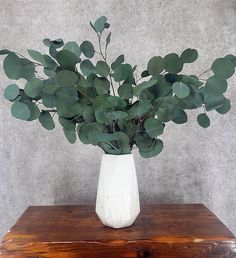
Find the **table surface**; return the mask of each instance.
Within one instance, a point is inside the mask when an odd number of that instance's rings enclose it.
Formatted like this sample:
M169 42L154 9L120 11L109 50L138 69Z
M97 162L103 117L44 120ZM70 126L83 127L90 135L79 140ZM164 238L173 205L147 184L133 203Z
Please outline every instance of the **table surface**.
M128 228L118 229L113 229L102 225L94 210L94 206L86 205L48 206L30 206L17 221L15 225L11 228L2 241L2 249L10 249L12 245L17 250L17 246L25 246L34 243L84 243L104 243L109 246L121 245L123 243L136 243L146 241L158 243L200 243L203 241L223 241L235 243L235 237L219 219L207 208L201 204L157 204L155 205L145 205L141 206L141 212L134 224Z
M201 239L207 239L214 240L234 238L234 236L214 214L202 204L181 204L177 205L167 204L162 204L158 205L146 205L141 207L141 213L135 222L131 227L120 229L114 229L103 226L95 213L94 206L87 205L75 206L30 206L17 221L5 237L3 242L8 240L25 242L34 241L58 242L75 241L91 241L95 240L104 241L134 240L151 239L163 241L184 241L188 240L193 241L198 241Z

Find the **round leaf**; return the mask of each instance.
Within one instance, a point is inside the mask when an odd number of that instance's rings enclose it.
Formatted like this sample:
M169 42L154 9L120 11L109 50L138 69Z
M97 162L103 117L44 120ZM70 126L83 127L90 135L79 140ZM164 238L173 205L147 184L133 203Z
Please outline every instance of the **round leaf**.
M63 128L64 134L66 138L69 142L70 143L72 144L76 142L76 134L75 130L69 130L65 128Z
M53 120L49 112L47 111L42 111L39 117L39 121L44 128L50 130L54 129L55 127L54 121Z
M119 96L123 98L124 99L129 99L133 97L133 89L131 84L124 83L118 88L118 92Z
M11 85L8 85L4 91L4 96L7 100L11 100L9 101L16 99L20 92L18 85L14 84L9 84Z
M96 20L93 26L95 30L95 31L100 33L104 30L107 19L105 16L102 16Z
M23 120L27 120L29 119L31 114L30 111L30 110L26 104L20 102L16 102L12 104L11 109L11 113L15 118Z
M176 74L180 72L181 71L183 67L183 63L182 59L180 59L178 55L174 53L172 53L167 55L166 55L163 60L164 66L166 71L172 74Z
M70 86L64 86L66 87L61 87L56 91L56 95L60 101L67 105L71 105L75 104L78 100L78 93L76 89L74 87Z
M191 63L196 61L198 57L198 54L197 50L188 48L189 49L184 50L181 55L180 57L184 63Z
M44 86L44 82L39 79L37 79L26 83L24 90L27 96L32 97L30 98L35 98L39 97L42 93L42 90Z
M80 61L78 57L73 53L67 50L63 50L59 51L56 55L56 59L61 66L66 69L71 68L72 68Z
M124 62L124 55L121 55L116 58L116 59L111 65L112 70L115 70L118 66Z
M210 120L208 116L204 113L201 113L203 114L199 114L197 117L197 120L199 125L204 128L206 128L210 126Z
M95 68L91 61L87 59L86 59L82 61L80 65L81 72L82 72L84 76L88 76L90 74L95 72Z
M229 99L225 99L225 100L224 104L220 107L216 109L217 112L221 114L225 114L230 110L231 106L230 100Z
M38 107L35 103L31 102L27 104L28 107L30 111L30 116L28 120L28 121L32 121L38 119L40 115L40 111Z
M164 130L164 124L159 120L154 118L150 118L148 119L144 122L144 126L147 133L150 137L154 138L162 134Z
M181 124L187 122L187 115L185 111L183 110L176 109L174 112L172 121L177 124Z
M213 76L208 79L207 80L205 87L205 91L207 95L220 95L226 92L227 88L227 81L223 79L219 78L215 76Z
M161 73L164 69L163 60L163 58L159 56L155 56L153 57L149 60L147 70L150 75L157 75Z
M81 51L79 45L74 41L69 41L71 42L67 42L63 48L65 50L67 50L73 53L79 58L81 53Z
M231 77L234 73L235 72L235 68L233 64L229 59L225 58L218 58L213 62L212 67L211 67L213 71L216 76L222 79L227 79Z
M154 139L154 140L151 146L146 149L140 149L139 151L140 155L144 158L150 158L155 156L159 154L162 150L164 146L162 141L159 139Z
M173 91L178 98L183 98L187 97L190 93L190 91L189 87L185 84L181 82L175 82L172 86Z
M74 72L67 70L63 70L59 72L58 72L55 77L56 83L60 86L71 86L77 83L78 79L79 79L77 74Z
M84 41L80 46L80 48L83 54L88 58L92 58L94 55L95 51L93 46L91 42L89 41Z
M236 56L235 56L231 54L227 55L224 57L224 58L228 60L236 67Z
M110 88L110 82L104 77L101 78L97 77L94 81L94 87L95 87L98 94L104 94L108 92Z
M109 75L110 69L110 68L106 62L102 61L98 61L96 65L96 70L95 68L96 73L100 75L102 77L107 77Z

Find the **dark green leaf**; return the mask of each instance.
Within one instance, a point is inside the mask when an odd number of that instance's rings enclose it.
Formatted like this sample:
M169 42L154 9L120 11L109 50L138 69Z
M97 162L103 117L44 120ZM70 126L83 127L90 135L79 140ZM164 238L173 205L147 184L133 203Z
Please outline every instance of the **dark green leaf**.
M118 93L120 97L122 97L124 99L129 99L133 97L133 89L132 84L124 83L118 88Z
M87 59L86 59L82 61L80 65L81 72L82 72L84 76L88 76L90 74L95 72L95 68L91 61Z
M83 118L85 122L94 122L96 121L95 116L94 110L92 106L90 105L89 105L85 107L83 111Z
M59 118L59 122L62 126L64 128L71 131L75 131L75 127L76 125L75 121L71 119L67 119L60 117Z
M95 87L98 94L104 94L108 92L110 88L110 83L105 77L99 78L101 77L97 77L94 81L94 87Z
M231 106L230 100L225 98L225 101L222 106L216 109L217 112L221 114L225 114L230 110Z
M172 74L176 74L180 72L181 71L183 67L183 63L182 59L180 59L178 55L174 53L172 53L167 55L166 55L163 60L164 66L166 71Z
M155 56L153 57L149 60L147 70L150 75L157 75L161 73L164 69L163 60L163 58L159 56Z
M113 76L115 81L117 82L125 80L133 76L133 72L132 67L130 64L120 64L114 71L114 72Z
M58 100L56 96L54 95L43 93L42 98L42 104L43 102L44 106L49 107L56 107L58 103Z
M26 95L32 98L36 98L40 96L42 94L42 90L44 86L44 82L39 79L36 79L32 81L26 83L24 90Z
M25 59L19 57L13 53L10 53L4 60L3 65L5 73L10 79L19 80L17 79L23 78L29 81L30 80L31 80L35 77L34 72L35 74L35 68L33 64L29 61Z
M143 90L144 90L151 87L156 84L158 80L153 78L148 81L141 82L138 86L137 84L133 89L133 92L135 96L139 96Z
M185 111L184 110L176 109L174 112L172 121L177 124L179 124L186 123L188 118L187 119L187 115Z
M61 87L56 91L56 95L60 101L61 100L64 104L72 105L75 104L78 100L78 93L76 89L74 87L70 86L64 86L66 87Z
M51 43L51 47L52 46L55 48L61 48L64 44L63 40L61 39L56 39L54 40L53 40L49 43Z
M102 61L98 61L96 65L96 66L95 70L97 74L98 74L102 77L107 77L109 75L110 69L110 68L106 62Z
M187 97L190 93L190 91L189 87L185 84L181 82L175 82L172 86L173 91L177 97L182 99L183 98Z
M38 119L40 115L40 111L38 107L35 103L31 102L30 101L27 105L30 111L30 116L28 120L28 121L32 121Z
M234 66L235 68L236 66L236 56L235 56L231 54L227 55L223 58L231 62Z
M192 85L198 88L202 86L204 83L200 81L192 76L190 76L184 75L183 78L183 82L188 85Z
M85 123L77 127L78 136L82 143L87 144L93 144L93 142L88 137L89 133L93 132L98 133L102 133L103 131L103 125L96 122L93 122L89 123Z
M69 130L65 128L63 128L64 134L67 139L69 142L70 143L72 144L76 142L76 134L75 130Z
M217 77L215 76L213 76L208 79L207 80L205 87L206 94L210 96L220 95L226 92L227 88L227 81Z
M68 70L64 70L59 72L58 72L55 77L55 79L56 83L60 86L72 86L76 84L78 80L79 79L77 74L74 72Z
M59 51L56 55L56 59L61 66L65 69L69 69L74 67L79 61L79 58L73 53L67 50L63 50Z
M207 111L210 111L214 109L217 109L223 106L225 102L225 97L222 95L219 95L215 96L205 96L204 101L205 106Z
M116 58L116 59L111 65L112 70L115 70L118 66L124 62L124 55L121 55Z
M213 63L211 68L216 76L222 79L227 79L231 77L234 73L235 72L235 68L233 64L229 59L225 58L217 58Z
M43 40L43 43L45 46L50 47L51 46L51 42L50 39L46 38Z
M164 130L164 124L159 120L154 118L150 118L146 120L145 119L144 126L147 133L150 137L154 138L162 134Z
M181 55L180 57L184 63L191 63L196 61L198 57L198 53L197 50L189 48L185 50L184 50Z
M55 127L54 121L53 120L49 112L47 111L42 111L39 117L39 121L44 128L50 130L54 129Z
M138 118L142 117L145 113L149 111L152 106L153 105L149 102L147 101L143 101L141 102L136 102L128 111L128 117L129 119Z
M210 120L208 116L204 113L201 113L203 114L199 114L197 117L197 120L199 125L204 128L206 128L210 126Z
M79 59L81 52L79 45L74 41L69 41L71 42L66 43L64 47L62 48L65 50L67 50L71 52L77 56Z
M7 49L1 49L0 51L0 55L7 55L13 53L13 52Z
M18 85L14 84L9 84L11 85L8 85L4 91L4 95L5 99L10 100L10 101L13 100L18 97L18 96L20 92Z
M93 46L91 42L89 41L84 41L80 46L80 48L83 54L88 58L92 58L94 55L95 51Z
M110 32L107 37L106 40L106 44L105 48L106 50L111 40L111 32Z
M30 111L30 110L26 104L19 102L14 102L11 107L11 113L15 118L23 120L27 120L29 119L31 114Z
M139 150L140 155L144 158L150 158L156 156L162 151L163 147L164 146L162 141L158 139L154 139L153 143L152 144L149 148L145 149Z
M95 22L93 26L96 32L100 33L104 30L107 19L105 16L102 16L98 18Z
M114 96L108 96L107 101L108 99L109 104L110 102L113 108L116 107L122 108L127 106L127 105L126 101L121 98L122 97Z
M149 72L147 71L149 70L146 70L142 72L141 75L142 78L150 76Z

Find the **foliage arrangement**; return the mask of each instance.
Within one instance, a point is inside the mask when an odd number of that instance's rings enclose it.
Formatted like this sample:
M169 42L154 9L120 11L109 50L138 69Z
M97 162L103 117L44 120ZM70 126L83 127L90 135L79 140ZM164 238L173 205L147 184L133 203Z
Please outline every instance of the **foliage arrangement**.
M133 147L137 146L142 157L147 158L155 156L163 150L163 143L158 137L163 133L166 122L171 121L177 124L187 123L187 113L183 110L201 108L202 112L197 116L197 122L203 129L211 125L207 112L214 110L221 114L227 113L230 108L230 100L223 95L227 89L227 79L234 75L236 64L236 56L230 55L216 59L208 70L198 76L181 74L184 64L197 61L198 55L197 50L188 48L179 55L175 53L170 53L163 58L159 56L154 56L148 61L147 69L143 71L139 79L136 74L136 67L125 62L124 55L119 56L109 65L107 59L107 52L111 37L111 33L107 33L106 38L101 37L110 26L107 22L107 18L102 16L93 23L89 22L98 37L98 49L96 50L91 42L86 40L79 45L73 41L64 44L62 39L51 40L44 38L43 43L49 48L49 55L28 49L28 53L33 61L15 52L6 49L0 50L0 55L6 55L3 64L4 72L12 80L25 79L26 83L23 90L16 84L12 84L6 87L4 94L5 98L12 102L11 112L14 117L21 120L30 121L38 119L44 128L51 130L55 127L54 116L57 112L59 122L62 126L66 137L70 143L75 143L77 136L85 144L91 144L96 145L103 149L106 153L118 155L131 153ZM94 64L91 60L96 54L101 59ZM202 77L208 74L209 78Z

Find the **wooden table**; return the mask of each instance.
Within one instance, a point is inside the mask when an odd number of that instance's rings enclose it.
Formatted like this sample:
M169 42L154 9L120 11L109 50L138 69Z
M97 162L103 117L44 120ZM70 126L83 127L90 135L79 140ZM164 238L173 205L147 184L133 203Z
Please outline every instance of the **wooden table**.
M144 258L152 257L159 258L170 258L174 257L183 258L236 258L236 240L233 234L223 225L221 221L202 204L187 204L173 205L169 204L161 205L147 205L141 207L141 213L132 227L121 229L113 229L103 226L95 214L93 206L82 205L76 206L32 206L27 209L3 239L0 249L0 257L28 257L32 258L43 257L53 257L94 258L98 257L105 258L115 258L122 257L131 258L135 257Z

